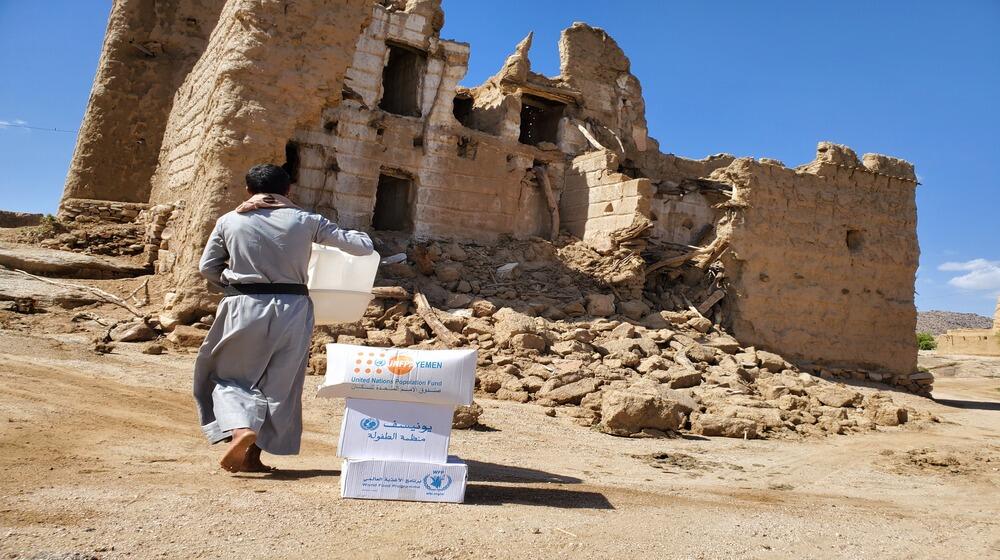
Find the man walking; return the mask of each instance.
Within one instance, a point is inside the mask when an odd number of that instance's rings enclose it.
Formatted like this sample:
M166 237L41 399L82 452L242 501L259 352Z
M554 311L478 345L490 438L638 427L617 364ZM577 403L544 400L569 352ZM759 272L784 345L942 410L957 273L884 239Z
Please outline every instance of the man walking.
M281 455L299 453L302 428L301 397L314 320L313 307L306 288L307 268L313 242L334 247L359 257L373 252L372 242L365 233L342 229L322 216L299 209L287 197L290 186L289 176L282 168L270 164L253 166L246 175L246 186L251 198L217 220L200 262L201 275L225 292L213 323L195 363L194 394L199 409L203 431L211 443L230 442L219 464L229 472L266 472L272 470L260 461L260 451Z

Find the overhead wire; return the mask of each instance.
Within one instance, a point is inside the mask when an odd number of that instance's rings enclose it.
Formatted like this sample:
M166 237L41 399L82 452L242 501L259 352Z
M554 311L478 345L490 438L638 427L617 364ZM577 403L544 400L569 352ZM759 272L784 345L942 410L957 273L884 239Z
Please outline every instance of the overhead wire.
M78 132L78 130L70 130L55 128L49 128L37 127L21 124L2 122L0 125L0 129L9 127L51 132L74 133Z

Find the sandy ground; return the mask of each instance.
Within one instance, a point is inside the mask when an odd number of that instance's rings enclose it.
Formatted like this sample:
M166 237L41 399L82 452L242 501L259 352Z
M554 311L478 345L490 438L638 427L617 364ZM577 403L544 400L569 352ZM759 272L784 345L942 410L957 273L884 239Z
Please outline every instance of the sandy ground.
M121 345L115 354L100 356L89 351L88 335L77 327L36 328L16 318L0 330L0 552L4 558L321 558L983 558L1000 555L1000 378L944 378L936 384L937 403L905 395L903 400L939 415L941 423L808 441L750 441L700 438L644 440L614 438L573 424L570 418L547 418L537 406L484 400L486 429L454 433L451 450L470 462L470 485L463 505L343 500L339 497L339 460L334 456L343 402L312 398L318 378L306 381L306 437L301 456L270 458L282 470L276 475L228 475L215 466L219 450L203 443L189 391L192 353L143 356L136 345Z

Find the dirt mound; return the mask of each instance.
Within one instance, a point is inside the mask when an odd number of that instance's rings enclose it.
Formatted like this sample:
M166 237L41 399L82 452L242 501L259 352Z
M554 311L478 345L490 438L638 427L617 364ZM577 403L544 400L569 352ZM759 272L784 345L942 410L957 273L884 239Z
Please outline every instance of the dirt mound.
M918 312L916 331L929 333L936 336L942 334L951 329L987 329L992 327L993 322L991 318L973 313L962 313L954 312L933 310Z

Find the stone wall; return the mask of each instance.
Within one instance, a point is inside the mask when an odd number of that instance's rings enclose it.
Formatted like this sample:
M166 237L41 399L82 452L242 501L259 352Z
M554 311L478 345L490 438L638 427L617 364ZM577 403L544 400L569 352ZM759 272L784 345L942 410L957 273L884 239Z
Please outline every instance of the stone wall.
M168 116L176 89L204 50L209 36L218 19L224 0L115 0L110 15L99 64L65 184L63 206L70 199L100 199L129 202L147 202L150 194L150 178L155 170Z
M129 223L135 221L142 211L148 208L149 204L122 202L111 200L101 200L66 198L62 201L59 213L59 218L64 221L85 221L96 222Z
M728 234L730 249L724 258L729 285L728 314L735 335L742 343L777 352L802 364L828 368L853 368L873 372L874 377L918 390L920 386L908 378L916 369L914 281L919 252L916 235L915 176L911 165L898 159L868 153L863 166L849 148L821 142L814 162L797 169L741 158L711 176L735 186Z
M170 244L174 263L170 271L177 291L162 319L170 327L214 306L197 271L197 261L217 218L246 197L244 174L253 164L283 161L286 143L297 129L314 120L324 107L336 106L341 97L344 73L353 57L356 39L370 15L370 3L364 0L351 0L332 3L319 0L304 0L292 3L275 0L228 0L203 54L176 93L153 183L152 203L186 202L181 213L173 218Z

